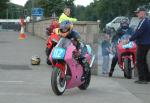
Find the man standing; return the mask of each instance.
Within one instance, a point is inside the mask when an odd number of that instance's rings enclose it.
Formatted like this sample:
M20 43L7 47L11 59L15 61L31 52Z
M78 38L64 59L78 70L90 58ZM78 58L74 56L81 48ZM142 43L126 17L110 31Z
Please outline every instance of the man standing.
M62 21L68 20L72 22L78 21L76 20L78 19L69 17L70 15L70 8L65 8L59 19L59 23L64 22Z
M146 83L150 81L150 72L149 72L146 58L149 50L150 48L150 21L149 21L147 17L146 19L146 9L142 7L139 7L135 12L137 16L141 21L139 22L138 26L134 35L132 35L130 39L129 40L129 41L133 41L135 40L137 44L137 63L138 75L138 79L139 80L135 81L135 83L142 84L148 84Z
M110 59L109 55L111 51L110 47L111 47L110 41L110 37L111 33L110 31L106 30L104 35L104 39L101 44L102 52L103 61L102 66L102 74L108 74L109 64Z

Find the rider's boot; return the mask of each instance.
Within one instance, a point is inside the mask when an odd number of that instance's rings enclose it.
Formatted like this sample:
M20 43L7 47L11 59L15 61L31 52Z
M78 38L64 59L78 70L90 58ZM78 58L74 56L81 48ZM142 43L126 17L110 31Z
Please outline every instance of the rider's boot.
M111 71L110 69L109 76L110 77L112 77L114 69L112 69Z

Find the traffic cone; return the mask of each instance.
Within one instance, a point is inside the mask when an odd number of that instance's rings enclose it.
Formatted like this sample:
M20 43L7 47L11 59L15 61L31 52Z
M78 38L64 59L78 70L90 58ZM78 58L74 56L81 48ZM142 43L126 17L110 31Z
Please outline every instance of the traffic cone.
M18 40L19 39L24 39L28 37L23 33L20 33L19 36Z
M24 26L21 26L21 30L19 36L18 40L19 39L23 39L27 38L27 37L24 32Z

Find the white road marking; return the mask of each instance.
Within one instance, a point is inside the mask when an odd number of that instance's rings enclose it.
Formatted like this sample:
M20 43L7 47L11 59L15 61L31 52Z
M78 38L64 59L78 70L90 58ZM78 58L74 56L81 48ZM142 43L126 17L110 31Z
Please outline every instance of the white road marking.
M19 93L7 92L8 93L4 92L0 92L0 96L6 96L10 95L17 96L38 96L42 94L34 93Z
M0 81L0 83L24 83L24 81Z

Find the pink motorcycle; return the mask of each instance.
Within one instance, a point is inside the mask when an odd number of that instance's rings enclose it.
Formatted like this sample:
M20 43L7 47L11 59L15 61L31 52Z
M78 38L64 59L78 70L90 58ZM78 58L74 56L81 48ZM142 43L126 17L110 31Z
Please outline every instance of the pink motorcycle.
M52 68L51 80L51 84L53 92L57 95L62 95L66 89L68 89L72 88L77 87L82 90L83 90L87 89L90 83L91 77L91 69L93 62L95 58L95 57L92 52L92 47L91 49L90 45L86 45L83 49L85 50L85 54L84 56L86 59L84 66L82 66L78 59L80 58L76 56L76 48L73 44L72 41L66 38L61 38L57 45L55 46L50 55L50 57L49 57L52 64L53 70Z

